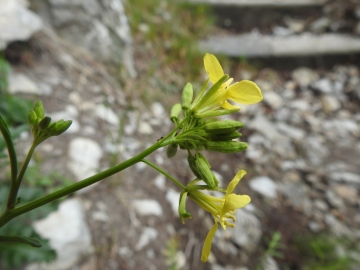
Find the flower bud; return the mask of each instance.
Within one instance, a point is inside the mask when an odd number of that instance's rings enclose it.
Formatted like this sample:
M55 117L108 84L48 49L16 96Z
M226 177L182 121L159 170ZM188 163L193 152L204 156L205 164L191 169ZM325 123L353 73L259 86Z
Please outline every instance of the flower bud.
M187 83L184 88L182 94L182 108L183 110L187 110L189 107L192 101L193 97L193 88L191 83Z
M212 134L226 134L231 133L244 126L244 124L238 121L230 120L225 120L221 121L211 122L204 125L204 128L207 133Z
M199 154L197 154L195 158L195 163L198 174L202 177L198 179L200 179L204 180L204 181L210 188L214 188L217 186L217 182L214 174L211 170L210 165L207 160L203 155Z
M36 111L30 110L28 117L30 124L33 125L35 124L37 119L37 116L35 112Z
M40 121L39 125L38 125L40 130L44 130L49 126L51 122L51 118L47 116L45 117Z
M232 133L224 134L207 134L206 138L213 141L230 141L234 139L238 138L242 136L242 134L237 131L233 131Z
M246 150L248 145L244 142L232 141L207 141L205 145L205 149L211 151L213 151L225 153L234 153Z
M70 126L72 123L72 121L70 120L64 121L66 120L60 120L50 125L49 128L51 136L57 136L61 134L67 130Z
M189 153L187 159L188 159L188 163L191 170L198 179L202 179L200 174L198 173L195 162L195 158Z
M168 145L166 152L167 153L167 157L170 158L174 157L176 155L178 147L178 144L170 144L172 145Z
M44 108L41 102L42 101L38 101L35 105L33 111L36 113L37 117L41 119L44 118Z
M171 109L171 113L170 118L173 123L176 123L176 121L178 118L181 112L181 105L178 103L174 105L173 106Z

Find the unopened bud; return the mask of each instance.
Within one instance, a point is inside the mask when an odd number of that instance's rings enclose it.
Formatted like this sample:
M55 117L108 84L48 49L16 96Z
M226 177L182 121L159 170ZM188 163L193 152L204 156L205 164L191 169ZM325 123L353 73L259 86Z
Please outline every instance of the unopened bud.
M200 174L198 173L195 162L195 158L189 153L187 159L188 159L188 163L191 170L198 179L202 179Z
M207 133L212 134L226 134L231 133L244 126L245 125L241 122L232 120L223 120L221 121L211 122L204 125L204 128Z
M35 112L36 111L30 110L28 117L30 124L33 125L35 124L37 119L37 116Z
M213 151L225 153L234 153L246 150L248 145L244 142L232 141L207 141L205 145L205 149L211 151Z
M187 110L189 107L192 101L193 97L193 88L191 83L187 83L184 88L182 94L182 108L185 110Z
M176 123L176 121L178 118L181 112L181 105L178 103L174 105L173 106L171 109L171 113L170 118L172 122Z
M40 130L44 130L49 126L51 122L51 118L47 116L45 117L40 121L39 125L38 125Z
M195 163L197 171L201 177L200 179L204 180L204 181L210 188L214 188L217 186L217 182L214 174L211 170L210 165L207 160L203 155L199 154L197 154L195 158Z
M38 101L35 105L33 111L36 113L37 117L41 119L44 118L44 108L41 102L42 101Z
M72 123L72 121L70 120L64 121L66 120L60 120L54 123L49 126L50 132L52 136L57 136L61 134L67 130L70 126Z
M232 133L226 134L207 134L206 138L213 141L230 141L234 139L238 138L242 136L242 134L237 131L233 131Z

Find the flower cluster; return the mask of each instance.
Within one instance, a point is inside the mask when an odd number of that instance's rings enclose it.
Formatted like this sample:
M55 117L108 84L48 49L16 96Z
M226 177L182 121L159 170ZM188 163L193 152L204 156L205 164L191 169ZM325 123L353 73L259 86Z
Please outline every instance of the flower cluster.
M235 226L229 221L235 221L235 210L244 206L250 202L250 197L246 195L239 195L232 193L237 184L246 172L242 170L238 172L225 191L218 186L219 182L212 171L210 164L201 151L205 150L226 153L235 153L247 149L247 144L238 140L242 134L237 131L245 125L241 122L233 120L217 120L217 116L231 114L240 110L239 106L229 103L255 104L263 99L261 91L255 83L245 80L231 84L233 79L226 75L216 57L211 54L206 54L204 58L204 66L209 78L195 97L192 85L188 83L184 88L182 95L182 102L172 107L170 118L174 124L176 130L173 134L172 142L167 149L168 158L176 155L178 148L186 150L188 154L188 164L196 178L187 185L181 193L179 203L179 214L182 221L192 215L185 210L186 199L190 198L214 217L214 224L207 235L202 252L202 261L207 261L210 252L212 240L219 224L224 229ZM202 190L211 190L221 191L226 194L221 198L208 195ZM199 184L200 179L204 181L206 185ZM208 87L210 81L212 86Z

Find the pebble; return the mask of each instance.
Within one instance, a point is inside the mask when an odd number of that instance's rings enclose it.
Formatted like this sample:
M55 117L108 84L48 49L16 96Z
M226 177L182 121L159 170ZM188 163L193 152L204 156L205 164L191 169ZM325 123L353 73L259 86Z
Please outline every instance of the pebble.
M133 202L133 206L137 214L141 215L142 216L154 215L157 216L162 216L163 212L162 208L159 202L155 200L149 199L140 199L138 200L134 200Z
M155 240L158 236L158 232L156 229L149 227L144 227L143 230L142 234L141 234L139 239L135 247L136 250L141 250L150 243L150 242Z
M88 138L78 137L70 141L68 151L68 162L67 166L76 177L77 180L81 180L94 175L98 171L99 167L99 163L103 153L101 148L97 142Z
M306 87L318 79L318 74L311 69L302 67L294 70L291 75L292 75L292 78L302 87Z
M263 94L264 98L264 102L269 105L272 109L278 109L283 105L283 101L282 97L278 94L274 92L264 92Z
M179 211L178 213L179 201L180 193L171 188L169 189L168 189L165 196L166 200L170 203L171 207L172 210L175 216L178 216Z
M267 198L275 199L277 195L277 190L278 188L274 181L270 178L266 176L260 176L254 178L249 181L249 185L251 189L259 193Z

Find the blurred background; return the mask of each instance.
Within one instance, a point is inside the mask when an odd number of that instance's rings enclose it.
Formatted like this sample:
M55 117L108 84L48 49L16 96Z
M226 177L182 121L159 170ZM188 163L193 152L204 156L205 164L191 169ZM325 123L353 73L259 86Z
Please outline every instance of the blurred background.
M184 85L191 81L197 90L206 78L202 58L206 52L215 53L226 72L237 81L246 79L255 81L263 91L264 101L257 105L245 106L233 118L245 123L242 140L249 143L248 151L236 154L207 154L214 171L224 187L240 168L248 172L238 187L237 193L251 195L252 204L237 212L236 228L217 231L208 264L200 262L200 254L204 239L213 222L211 216L190 202L187 209L194 217L181 225L177 212L179 189L151 168L139 164L83 191L51 204L11 222L1 229L2 233L42 238L44 248L35 249L20 245L0 245L0 269L212 269L216 270L275 269L360 269L360 200L360 79L359 75L360 43L360 0L197 0L181 1L159 0L46 0L40 1L0 0L0 113L11 128L20 161L24 158L31 143L27 114L37 100L41 100L52 119L71 119L74 123L65 134L47 141L38 148L27 172L20 195L24 203L123 161L142 151L170 130L169 112L172 104L179 102ZM161 149L149 158L185 183L193 179L184 152L169 160ZM1 208L5 204L9 179L9 170L4 142L0 140Z

